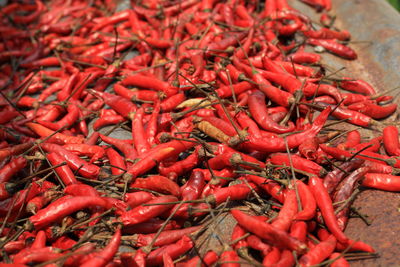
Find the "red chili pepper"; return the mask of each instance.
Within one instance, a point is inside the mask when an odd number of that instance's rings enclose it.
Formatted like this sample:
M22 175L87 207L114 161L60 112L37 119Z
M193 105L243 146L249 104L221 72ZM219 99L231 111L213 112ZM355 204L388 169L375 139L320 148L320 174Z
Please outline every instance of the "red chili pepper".
M196 256L191 259L190 260L185 262L183 266L186 267L192 267L199 266L203 267L207 266L211 266L216 262L218 261L218 253L217 255L214 251L210 250L201 258L199 257L201 256Z
M280 125L272 120L268 115L267 109L264 101L265 95L259 91L255 91L250 95L248 100L249 110L251 114L259 125L264 129L276 133L285 133L293 131L295 127L291 122L288 126L284 126Z
M127 99L123 97L111 94L106 92L90 91L91 92L95 95L103 99L103 101L119 114L124 117L129 119L133 119L134 113L135 113L137 109L136 105Z
M313 64L319 62L321 58L321 56L315 53L301 52L297 52L293 54L289 54L288 59L298 64Z
M312 161L303 158L297 155L291 155L283 153L275 153L269 156L269 158L272 164L281 165L291 166L290 162L294 168L308 172L322 177L326 175L326 170L321 166Z
M313 248L306 254L301 257L299 261L301 267L302 266L311 266L320 263L325 259L329 257L333 252L336 246L336 239L332 234L328 239L318 244Z
M9 181L14 175L20 171L26 166L27 162L27 160L23 157L17 157L13 159L11 159L11 161L9 163L0 169L0 183L4 183Z
M393 175L388 174L374 173L368 173L364 175L366 176L362 182L362 185L367 187L384 190L387 191L391 191L395 192L400 190L400 183L398 177Z
M65 165L61 166L54 169L64 184L64 185L68 186L69 185L78 183L78 182L75 177L69 166ZM58 154L54 152L47 154L47 158L52 165L58 165L64 162L64 159Z
M85 196L75 197L66 196L59 199L52 203L44 209L40 210L34 215L29 218L30 223L31 222L35 229L41 229L52 223L60 220L66 216L76 211L92 206L98 206L103 207L106 209L110 207L107 204L102 198L98 197Z
M313 195L308 186L301 181L300 180L296 180L296 184L299 194L302 206L303 209L297 213L294 217L295 220L309 220L313 218L315 216L316 212L316 208L317 206L316 201Z
M296 193L294 190L286 190L285 200L281 209L279 212L277 217L272 221L271 225L276 228L281 230L288 231L298 211L298 209Z
M92 267L98 267L107 265L112 259L117 252L121 241L121 231L122 230L118 229L117 230L106 247L100 252L96 252L94 253L94 257L84 262L79 266Z
M124 158L116 151L114 149L110 148L109 147L106 151L107 156L110 162L110 165L115 166L117 167L111 167L111 171L113 175L120 175L124 173L127 168L126 167Z
M16 255L14 256L13 261L16 264L24 264L39 263L48 261L56 259L62 256L62 254L58 252L61 250L51 247L45 247L41 248L28 248L21 251Z
M290 150L291 149L299 146L304 139L311 138L315 136L320 130L323 126L331 110L332 109L328 108L323 111L320 114L315 120L311 128L300 133L294 134L287 137L286 139L282 138L272 138L268 139L264 138L258 138L254 136L248 136L249 142L244 143L250 148L255 149L259 151L272 152L281 152L286 151L286 142Z
M355 51L349 47L341 44L332 39L317 39L309 38L307 41L308 44L315 46L321 46L323 47L330 52L346 59L353 60L357 59L357 55Z
M50 152L55 152L64 159L72 170L77 171L83 176L92 179L96 179L100 176L104 176L105 175L101 169L98 165L91 164L80 158L76 155L60 146L55 144L45 143L39 144L45 151Z
M353 92L362 94L367 95L374 95L376 94L376 90L368 83L363 80L357 80L346 77L343 77L343 80L339 82L339 86L346 90Z
M151 200L144 204L150 204L150 206L139 206L133 209L122 214L119 218L123 224L127 226L137 224L148 220L155 217L172 208L175 204L157 205L153 205L151 204L163 203L174 202L178 200L175 196L164 196L158 197Z
M51 135L51 136L48 140L49 142L53 142L59 144L63 144L72 143L79 144L84 142L84 138L77 136L71 136L60 133L55 133L54 131L47 128L39 124L28 122L30 123L26 123L26 127L27 126L33 131L37 134L42 137L47 137Z
M240 259L236 252L233 250L225 250L220 256L219 262L221 267L238 267L240 266L239 261Z
M262 238L281 248L286 248L292 250L294 250L299 253L304 253L307 248L305 244L294 238L284 231L274 227L267 223L261 221L238 210L231 210L231 213L233 216L242 227L248 231L253 233Z
M320 209L326 225L330 231L340 242L345 243L349 240L342 231L339 226L335 215L331 199L328 192L324 186L320 178L314 176L309 179L309 187L313 194L316 200L318 208Z
M0 162L9 156L13 156L18 155L24 152L32 147L34 143L30 141L29 142L16 145L14 145L14 146L1 149L0 150Z
M149 151L150 147L150 146L147 141L145 132L143 124L144 109L141 107L136 112L132 121L132 135L134 142L134 144L139 156L143 155L144 154Z
M157 249L149 253L149 254L146 259L146 266L157 266L161 264L162 262L162 256L163 254L167 254L173 259L175 259L185 253L189 250L194 246L194 244L190 238L186 236L183 236L179 241L174 244L168 245Z
M157 175L153 175L145 178L136 178L134 182L129 186L132 188L140 188L147 189L167 194L171 194L177 197L181 196L180 195L180 189L178 185L173 181L163 176Z
M171 244L181 239L183 236L188 235L197 231L200 230L201 226L195 226L191 227L188 227L183 229L171 230L167 230L162 232L153 243L153 246L162 246ZM137 239L135 241L135 246L142 247L147 246L152 243L154 238L155 238L155 233L151 234L143 235L145 234L139 234L137 235Z

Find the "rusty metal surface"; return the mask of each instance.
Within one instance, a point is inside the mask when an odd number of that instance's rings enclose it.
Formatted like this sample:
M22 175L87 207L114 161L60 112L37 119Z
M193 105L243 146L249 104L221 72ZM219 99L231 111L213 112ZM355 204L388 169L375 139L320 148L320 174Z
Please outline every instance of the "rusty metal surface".
M380 92L396 87L400 85L400 14L385 1L379 0L334 0L332 13L338 16L335 24L338 28L348 30L352 35L352 42L351 47L357 51L359 58L355 61L343 60L333 56L324 54L324 63L331 67L333 71L345 67L341 74L356 78L361 78L369 82ZM353 205L361 213L367 215L371 225L367 226L361 219L355 218L350 220L345 233L353 239L363 241L374 247L379 254L380 258L351 262L351 266L400 266L400 194L371 190L365 190L358 197ZM291 2L293 6L317 20L319 17L312 12L310 8L296 0ZM379 133L363 129L361 134L366 137L373 136ZM384 121L395 121L398 115L394 115ZM352 128L348 125L343 127Z

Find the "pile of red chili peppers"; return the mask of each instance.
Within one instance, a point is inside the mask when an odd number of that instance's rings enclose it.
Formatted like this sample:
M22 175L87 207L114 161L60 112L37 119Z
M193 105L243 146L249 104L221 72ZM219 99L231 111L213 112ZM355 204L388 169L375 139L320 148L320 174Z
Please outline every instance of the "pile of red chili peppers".
M336 75L327 75L316 51L325 51L353 61L358 55L348 44L350 33L336 28L328 12L331 8L331 0L301 0L322 13L320 23L313 22L283 0L248 1L240 0L160 0L132 1L127 9L118 11L114 0L11 1L1 8L0 81L0 198L1 266L239 266L243 263L259 266L312 266L318 264L333 266L349 266L348 255L374 255L374 249L360 240L355 241L344 233L354 199L363 187L400 192L398 173L400 150L397 126L382 127L380 120L393 114L397 107L391 96L377 93L373 87L364 81ZM216 218L228 215L237 222L230 239L221 240L221 248L200 248L198 242L210 227L215 227L214 235L219 235ZM382 135L369 140L362 138L357 128L347 132L334 130L326 123L329 116L358 127L384 129ZM131 132L131 138L121 139L110 136L117 129Z

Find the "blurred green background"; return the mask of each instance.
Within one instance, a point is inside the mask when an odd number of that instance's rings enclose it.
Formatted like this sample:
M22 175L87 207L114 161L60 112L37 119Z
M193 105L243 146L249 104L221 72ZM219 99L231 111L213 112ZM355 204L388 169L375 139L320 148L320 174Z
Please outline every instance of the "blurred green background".
M400 11L400 0L387 0L389 3L399 11Z

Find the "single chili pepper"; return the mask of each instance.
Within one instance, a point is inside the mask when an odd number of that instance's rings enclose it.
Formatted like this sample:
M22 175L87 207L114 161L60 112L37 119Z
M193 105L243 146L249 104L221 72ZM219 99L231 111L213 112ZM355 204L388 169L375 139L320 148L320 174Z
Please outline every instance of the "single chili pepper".
M143 88L150 89L158 91L165 93L165 95L169 96L173 94L174 89L171 88L168 84L168 83L157 79L153 77L148 77L141 74L132 74L134 75L130 75L121 81L122 86L135 86Z
M190 249L192 248L194 244L190 238L186 236L183 236L178 242L159 248L149 253L149 254L146 259L146 266L156 266L160 265L163 261L162 255L164 254L168 254L172 259L174 259L185 253Z
M101 92L97 91L89 90L91 93L102 99L103 99L103 101L120 115L124 117L132 120L135 112L136 112L137 108L137 106L133 103L127 99L123 97L115 95L105 92Z
M59 199L52 203L44 209L40 210L34 215L29 218L29 222L32 224L35 229L41 229L52 223L57 221L72 213L85 208L92 206L98 206L103 207L106 209L110 207L107 204L102 198L98 197L86 196L74 197L67 196Z
M106 247L100 252L96 252L94 253L94 257L85 262L80 266L91 267L104 266L111 261L114 256L117 252L121 241L121 231L122 230L118 229L117 230Z
M116 148L122 152L127 159L135 160L137 157L137 153L134 147L133 147L128 143L122 140L99 134L100 138L105 142L116 147Z
M331 110L329 107L319 114L310 128L300 133L294 134L287 137L286 139L282 138L272 138L268 139L262 138L258 138L250 135L248 136L249 142L244 142L248 147L259 151L272 152L281 152L286 151L286 143L290 150L291 149L299 146L304 139L311 138L315 136L320 130L323 126Z
M205 181L204 174L201 172L194 170L193 171L189 179L180 189L182 200L194 200L199 198L203 189L205 185Z
M288 59L291 61L298 64L313 64L319 62L321 58L321 56L315 53L301 52L297 52L293 54L289 54Z
M346 142L339 144L337 147L341 149L347 149L352 148L361 143L361 136L358 130L354 130L347 133L347 135Z
M320 178L314 176L309 179L309 187L315 198L318 206L321 211L325 223L330 231L340 242L345 243L349 240L342 231L339 226L335 215L331 199L328 192L324 186Z
M110 125L115 125L119 123L121 123L125 121L125 118L119 115L111 115L109 116L104 116L97 119L93 125L93 129L97 131L99 129L105 126Z
M341 41L345 41L350 39L350 33L347 31L336 31L326 28L322 28L314 32L313 30L303 31L304 35L310 38L321 39L336 39Z
M316 212L316 208L317 206L316 201L312 193L307 185L305 184L300 180L296 180L297 189L299 192L299 194L302 206L303 209L297 213L294 217L295 220L309 220L311 219L315 216Z
M32 249L36 249L45 247L46 243L46 235L44 231L42 230L41 230L37 232L35 239L30 248Z
M202 267L206 266L210 266L217 262L219 257L218 256L214 251L210 250L211 251L206 252L204 256L201 259L200 256L196 256L189 260L185 262L183 266L185 267L189 267L202 266Z
M376 93L375 89L368 83L363 80L358 80L352 79L348 77L343 77L342 81L339 82L339 86L346 90L353 92L362 94L367 95L375 95Z
M297 155L291 155L284 153L275 153L269 156L269 158L272 164L281 165L292 166L297 169L306 171L322 177L326 175L327 171L321 166L312 161L303 158ZM292 165L290 163L291 161Z
M219 262L221 267L238 267L240 266L239 261L240 259L236 252L233 250L225 250L220 256Z
M27 162L27 160L23 157L17 157L13 159L11 159L11 161L9 163L0 169L0 183L4 183L9 181L14 175L20 171L26 166Z
M114 84L114 90L117 95L121 96L130 100L134 102L141 101L154 101L158 100L161 96L159 92L148 90L131 90L125 87L118 83Z
M20 154L24 152L32 147L34 143L30 141L26 143L15 145L14 146L1 149L0 150L0 162L9 156L15 156Z
M67 144L62 147L64 148L79 155L84 155L90 157L91 157L90 163L91 163L98 160L99 159L103 158L105 154L105 151L103 147L95 145L79 144Z
M150 146L147 141L145 131L143 126L143 122L144 110L141 106L136 112L132 121L132 135L134 142L134 144L139 156L143 155L144 154L149 151L150 147Z
M336 239L332 234L328 239L318 244L307 253L300 258L299 262L301 266L311 266L320 263L325 259L329 257L333 252L336 246Z
M288 231L292 223L292 222L298 211L298 209L296 193L294 190L286 190L285 200L281 209L279 212L277 217L272 221L271 225L276 228L281 230Z
M151 200L145 203L151 206L139 206L133 209L122 214L119 218L123 224L127 226L144 222L159 215L168 210L172 208L175 204L157 205L151 205L151 204L164 203L173 202L177 201L177 198L173 196L161 196L163 197L158 197Z
M53 142L59 144L66 144L68 143L73 144L71 143L79 144L84 142L84 138L77 136L71 136L60 133L55 133L55 131L49 129L39 124L28 122L30 123L26 123L27 128L28 127L37 134L42 137L47 137L51 135L51 136L48 140L49 142Z
M162 193L169 194L171 194L177 197L181 196L180 195L180 189L178 185L173 181L163 176L157 175L153 175L145 178L136 178L134 182L129 186L132 188L141 188L148 189Z
M379 149L381 145L381 142L383 138L382 136L378 136L378 137L372 139L368 142L366 142L359 144L355 145L351 150L358 151L363 151L378 152Z
M201 226L192 226L194 227L189 227L181 229L175 230L167 230L162 232L153 243L154 246L162 246L171 244L181 239L183 236L188 235L197 231L200 230ZM151 234L143 235L145 234L139 234L137 235L137 239L135 241L135 246L142 247L150 245L155 237L155 233Z
M398 177L393 175L388 174L376 173L367 173L364 178L362 182L362 185L367 187L389 191L395 192L400 190L400 185Z
M341 44L331 39L319 39L309 38L308 40L307 38L307 43L314 46L321 46L323 47L330 52L346 59L353 60L357 59L357 55L355 51L349 47Z
M253 233L263 239L267 240L273 244L281 248L287 248L291 250L294 250L301 254L305 252L307 248L305 244L294 238L284 231L276 228L269 224L258 220L253 217L246 214L238 210L231 210L231 213L233 216L242 227L248 231Z
M61 250L51 247L45 247L41 248L28 248L19 252L19 253L14 256L13 261L16 264L24 264L39 263L48 261L56 259L62 256L62 254L58 252Z
M42 193L42 194L35 197L28 201L26 207L26 211L32 214L35 214L45 206L57 197L59 193L53 190L49 190L47 191Z
M60 146L55 144L45 143L39 144L45 151L50 152L55 152L64 159L72 170L77 171L83 176L92 179L96 179L105 175L107 175L97 165L91 164L80 158L76 155Z
M268 115L267 109L264 101L265 95L259 91L254 91L249 97L248 101L249 109L251 114L259 125L265 130L277 133L283 133L290 132L294 130L294 124L290 124L287 126L282 126L275 122L271 120L271 119Z
M69 185L78 183L78 182L75 177L69 166L65 165L61 166L54 169L64 184L64 185L68 186ZM64 159L58 154L54 152L52 152L47 155L47 158L52 165L58 165L64 162Z
M164 167L162 162L159 164L158 169L159 173L164 176L169 178L170 179L175 180L181 175L191 170L198 165L200 159L198 151L199 151L199 148L196 148L196 150L186 158L180 161L178 161L167 167Z
M339 253L335 252L337 253L332 253L330 257L329 256L329 260L333 261L330 266L333 267L350 267L350 263Z
M365 166L358 169L354 171L348 176L339 184L333 197L333 201L337 203L338 202L346 201L350 198L358 184L359 181L361 181L365 174L370 171L369 167ZM349 209L352 203L351 201L347 201L345 207L340 211L336 214L339 226L343 231L347 225Z
M263 261L263 265L266 266L272 266L278 262L280 260L281 256L281 250L276 247L272 247L272 248L268 253L268 254L264 256Z
M247 178L251 181L256 184L263 189L263 190L281 203L284 203L285 195L286 192L282 190L281 186L274 181L270 179L265 178L253 175L246 175L246 179Z
M124 173L127 168L126 167L125 161L124 159L118 152L111 148L107 148L109 149L106 149L107 158L109 159L111 165L117 167L111 167L111 171L113 175L120 175Z

